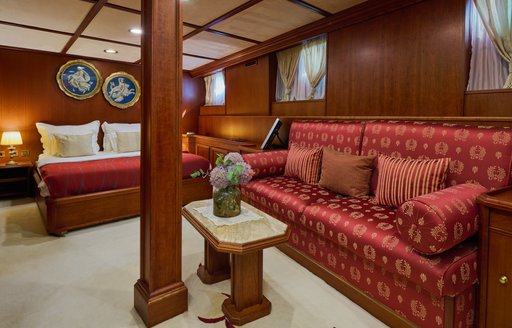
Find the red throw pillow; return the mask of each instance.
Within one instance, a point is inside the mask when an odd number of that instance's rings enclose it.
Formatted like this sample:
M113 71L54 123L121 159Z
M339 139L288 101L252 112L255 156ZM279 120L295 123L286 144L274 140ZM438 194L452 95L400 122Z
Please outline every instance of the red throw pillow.
M419 252L427 255L438 254L450 249L478 232L478 207L475 199L482 193L488 190L484 187L473 184L461 184L432 193L417 197L404 203L397 209L396 224L402 239Z
M415 197L437 191L445 187L446 172L449 165L450 158L445 158L425 160L417 159L415 160L392 157L380 154L378 158L378 179L375 197L377 203L384 205L398 207L404 202Z
M292 177L296 177L308 184L317 184L319 179L320 173L322 153L322 148L310 148L302 147L296 144L292 144L289 150L285 168L284 176Z

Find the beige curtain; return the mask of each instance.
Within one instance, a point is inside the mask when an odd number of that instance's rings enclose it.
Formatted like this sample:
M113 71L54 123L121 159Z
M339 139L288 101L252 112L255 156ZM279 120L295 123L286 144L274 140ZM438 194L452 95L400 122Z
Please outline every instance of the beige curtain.
M311 88L309 93L308 99L313 99L316 88L326 73L326 52L327 48L326 43L326 37L325 36L317 38L311 40L307 40L303 45L304 55L304 60L307 77Z
M205 101L205 105L212 105L213 101L213 89L214 91L213 82L213 75L208 75L210 76L205 76L204 78L206 90Z
M509 63L509 74L504 86L504 88L512 88L512 22L512 0L474 0L476 6L484 24L489 36L493 42L501 56Z
M285 94L282 100L285 101L290 101L290 95L296 75L298 65L301 51L301 46L297 46L278 52L277 53L278 67L281 78L284 83L285 87Z

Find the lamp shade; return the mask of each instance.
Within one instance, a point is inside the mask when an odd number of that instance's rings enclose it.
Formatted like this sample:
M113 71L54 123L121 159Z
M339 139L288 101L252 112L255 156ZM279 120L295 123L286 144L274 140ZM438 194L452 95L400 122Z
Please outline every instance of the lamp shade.
M19 131L11 131L7 132L3 132L2 135L0 143L2 145L20 145L22 144L22 140L21 135Z

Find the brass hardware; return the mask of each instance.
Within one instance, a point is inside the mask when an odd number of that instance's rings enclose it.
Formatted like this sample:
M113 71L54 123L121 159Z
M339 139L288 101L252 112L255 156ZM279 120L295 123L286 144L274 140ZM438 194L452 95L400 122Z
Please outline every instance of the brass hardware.
M507 276L503 276L499 278L499 282L504 285L508 283L508 278Z

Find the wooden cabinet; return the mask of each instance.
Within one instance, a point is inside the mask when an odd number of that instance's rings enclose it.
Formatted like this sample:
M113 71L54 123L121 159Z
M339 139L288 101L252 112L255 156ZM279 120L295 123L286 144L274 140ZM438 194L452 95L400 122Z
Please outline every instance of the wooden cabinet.
M249 150L259 151L255 147L255 143L246 141L233 140L213 137L198 135L183 135L182 143L183 145L183 149L188 149L188 151L208 159L212 165L214 165L218 154L226 154L230 152L238 152L243 153L252 152Z
M28 162L20 162L16 165L12 165L0 164L0 198L15 197L28 197L31 193L31 183L32 163Z
M479 263L480 269L479 327L492 327L512 328L512 257L511 253L512 249L512 186L503 189L492 191L484 194L479 197L481 225L480 230L480 259Z

